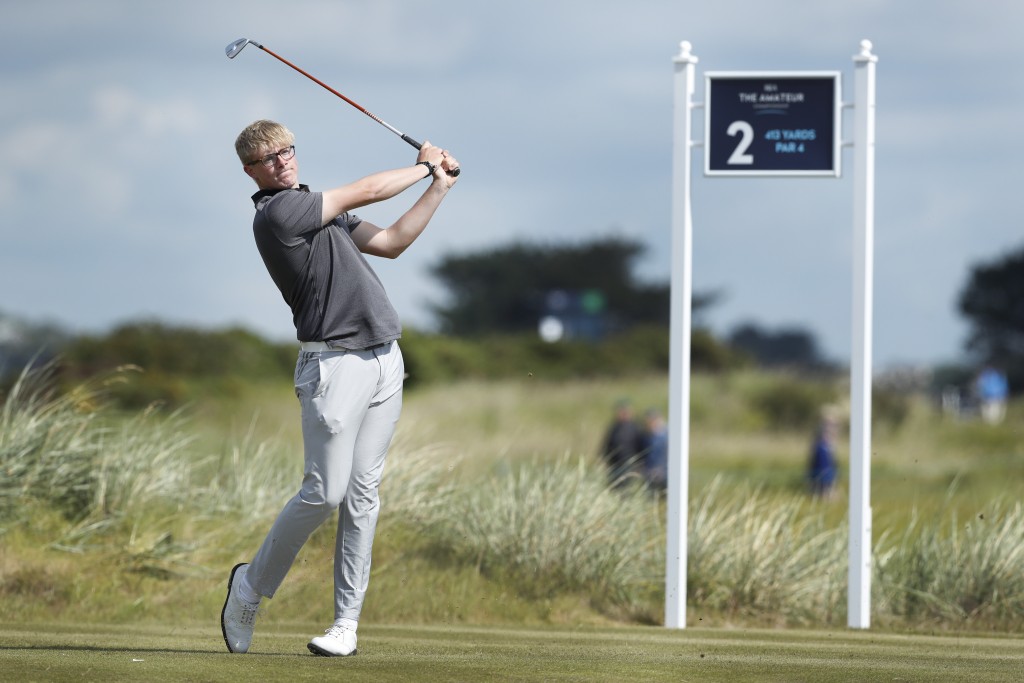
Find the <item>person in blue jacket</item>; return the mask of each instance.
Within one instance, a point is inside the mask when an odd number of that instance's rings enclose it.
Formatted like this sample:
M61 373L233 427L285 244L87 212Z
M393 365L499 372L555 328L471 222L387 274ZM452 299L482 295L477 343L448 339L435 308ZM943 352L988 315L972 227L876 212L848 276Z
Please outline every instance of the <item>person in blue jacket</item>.
M823 498L828 498L832 496L838 473L834 444L837 428L835 419L827 415L820 422L812 445L808 468L808 481L811 493L816 497Z

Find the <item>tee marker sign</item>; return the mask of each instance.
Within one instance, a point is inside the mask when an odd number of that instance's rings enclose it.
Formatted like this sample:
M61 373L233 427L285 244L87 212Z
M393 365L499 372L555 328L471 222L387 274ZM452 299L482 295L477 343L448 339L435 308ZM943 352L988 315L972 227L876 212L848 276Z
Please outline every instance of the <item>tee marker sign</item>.
M841 105L839 72L707 72L706 76L705 139L705 176L745 175L754 176L840 176L840 129Z

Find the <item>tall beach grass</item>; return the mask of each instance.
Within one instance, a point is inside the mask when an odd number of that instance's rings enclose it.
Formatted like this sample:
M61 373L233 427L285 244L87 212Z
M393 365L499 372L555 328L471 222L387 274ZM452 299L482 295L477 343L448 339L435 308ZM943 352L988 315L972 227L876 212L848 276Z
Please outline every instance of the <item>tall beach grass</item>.
M302 462L294 443L256 439L254 427L216 453L205 452L193 438L192 417L150 409L126 416L112 412L103 401L102 381L60 396L49 392L46 372L23 374L0 406L0 541L6 557L0 565L0 596L9 606L22 595L27 568L17 566L20 546L8 544L13 529L31 526L30 516L42 509L57 511L62 521L44 532L52 552L88 554L103 571L143 573L161 581L218 580L227 558L252 551L252 542L298 485ZM463 436L451 431L446 442L423 440L432 432L424 413L412 410L392 449L382 488L382 528L402 529L427 560L423 571L470 572L522 601L551 599L561 595L586 596L590 609L609 618L651 623L661 622L665 545L665 502L640 486L609 489L603 466L592 453L571 450L510 459L497 452L486 458L463 446ZM706 623L845 624L846 520L834 520L835 506L825 506L793 491L741 485L722 477L692 494L689 519L689 601L694 614ZM876 529L874 618L898 627L1019 629L1024 622L1024 517L1019 500L993 501L973 519L957 519L956 509ZM542 392L530 389L531 411L543 414ZM475 618L501 622L504 610L498 605ZM512 419L496 412L493 423Z
M963 521L955 513L940 521L926 520L916 513L904 530L888 532L877 545L877 571L883 612L893 617L922 623L967 625L988 624L1017 630L1024 622L1024 507L1019 500L994 500L985 511Z

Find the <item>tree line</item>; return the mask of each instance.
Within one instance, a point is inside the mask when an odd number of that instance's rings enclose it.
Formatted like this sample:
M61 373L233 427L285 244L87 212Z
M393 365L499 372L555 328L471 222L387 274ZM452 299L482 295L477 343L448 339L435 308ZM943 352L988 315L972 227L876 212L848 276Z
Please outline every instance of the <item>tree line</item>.
M668 362L669 284L637 278L637 263L645 249L639 242L621 238L603 238L585 242L544 244L521 242L440 258L429 271L446 289L445 301L432 306L437 332L407 330L404 348L412 384L464 377L495 377L534 373L552 378L666 371ZM129 366L140 371L139 378L125 385L136 387L135 403L157 398L176 403L198 387L223 389L244 381L290 377L296 344L271 342L241 327L210 330L137 320L99 335L66 335L53 325L32 325L0 315L0 377L10 377L27 364L58 360L61 377L71 382ZM1024 252L1023 248L992 261L974 266L959 296L959 308L972 326L963 369L984 363L998 364L1009 375L1013 389L1024 387ZM835 368L823 355L812 332L802 328L768 329L755 322L742 323L720 340L699 325L702 316L722 298L721 292L699 292L694 295L693 368L715 370L747 364L821 371ZM556 342L542 340L537 329L545 318L555 319L561 332Z

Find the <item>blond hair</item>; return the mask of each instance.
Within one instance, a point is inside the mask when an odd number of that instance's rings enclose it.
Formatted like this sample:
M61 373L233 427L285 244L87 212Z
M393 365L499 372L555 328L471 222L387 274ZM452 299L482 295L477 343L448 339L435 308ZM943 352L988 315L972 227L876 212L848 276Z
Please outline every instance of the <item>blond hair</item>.
M281 148L294 144L294 136L291 131L281 124L270 120L258 120L246 127L237 137L235 143L236 153L243 164L247 164L255 157L265 150L275 151Z

